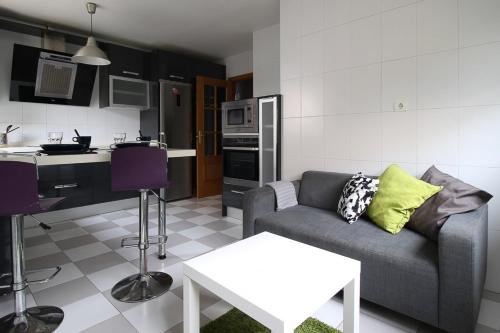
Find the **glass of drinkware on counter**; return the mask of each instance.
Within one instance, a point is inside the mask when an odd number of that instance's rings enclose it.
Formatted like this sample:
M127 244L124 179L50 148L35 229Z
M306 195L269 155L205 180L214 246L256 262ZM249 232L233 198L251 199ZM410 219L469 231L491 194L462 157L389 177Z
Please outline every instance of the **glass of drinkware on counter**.
M115 144L120 143L124 143L126 139L126 133L114 133L113 136L114 142Z
M48 132L48 142L51 144L61 144L62 142L63 136L63 132Z

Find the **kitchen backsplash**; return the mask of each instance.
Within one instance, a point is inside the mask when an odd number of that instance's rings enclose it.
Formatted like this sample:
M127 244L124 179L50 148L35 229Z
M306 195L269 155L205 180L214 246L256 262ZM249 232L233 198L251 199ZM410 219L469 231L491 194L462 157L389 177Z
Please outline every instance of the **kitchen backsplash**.
M10 102L9 97L13 44L17 43L37 47L41 46L41 38L7 31L0 30L0 84L0 132L3 132L8 125L20 126L20 129L9 134L9 145L36 145L47 142L47 133L51 131L59 131L64 133L63 142L69 143L74 135L73 129L78 129L80 135L92 135L92 145L107 145L113 143L113 133L120 132L127 132L127 140L133 140L137 137L140 126L140 110L129 109L105 108L100 109L98 104L98 79L95 83L90 107L81 107L32 103ZM72 50L72 46L68 44L68 51Z

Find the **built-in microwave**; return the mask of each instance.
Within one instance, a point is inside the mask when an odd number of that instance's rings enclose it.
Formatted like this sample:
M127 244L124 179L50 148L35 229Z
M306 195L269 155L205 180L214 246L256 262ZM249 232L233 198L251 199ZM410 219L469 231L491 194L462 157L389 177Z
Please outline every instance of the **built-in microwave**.
M222 103L222 130L223 134L234 133L258 133L259 129L259 117L257 99L255 98Z

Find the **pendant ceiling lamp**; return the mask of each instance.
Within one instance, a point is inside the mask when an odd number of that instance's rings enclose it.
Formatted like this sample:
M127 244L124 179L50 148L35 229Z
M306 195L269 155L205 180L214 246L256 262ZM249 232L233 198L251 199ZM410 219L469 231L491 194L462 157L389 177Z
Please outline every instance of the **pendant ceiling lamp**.
M73 62L91 65L108 65L111 63L106 54L97 46L97 42L93 36L93 23L92 18L94 13L95 15L97 4L88 2L86 5L87 10L90 15L91 19L90 32L90 36L88 37L86 45L80 49L78 51L72 58Z

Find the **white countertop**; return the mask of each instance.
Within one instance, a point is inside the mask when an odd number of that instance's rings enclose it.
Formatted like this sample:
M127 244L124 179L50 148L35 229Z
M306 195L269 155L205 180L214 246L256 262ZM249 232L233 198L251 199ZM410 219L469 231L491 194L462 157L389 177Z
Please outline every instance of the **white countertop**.
M33 155L36 159L38 166L68 164L89 163L109 162L111 157L109 148L99 147L95 154L83 154L61 155L50 155L52 156L44 155L38 156L34 154L41 148L37 146L30 147L0 147L0 153L17 153L25 155ZM168 158L192 157L196 156L196 149L182 149L168 148Z

